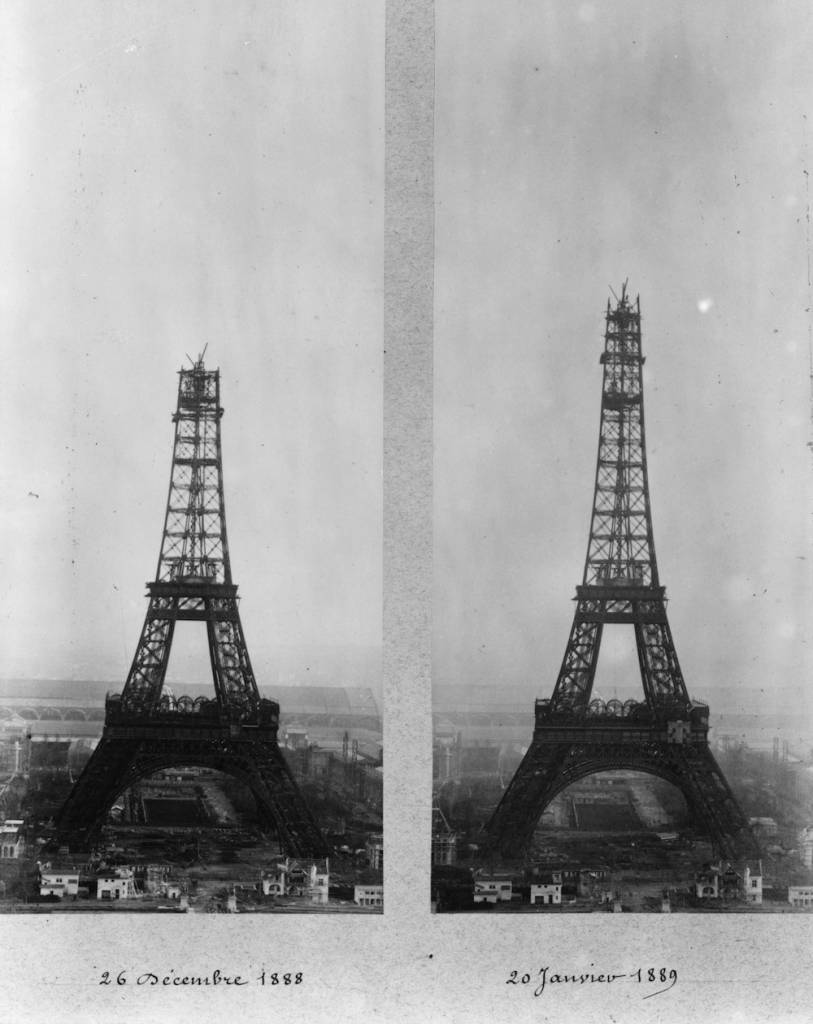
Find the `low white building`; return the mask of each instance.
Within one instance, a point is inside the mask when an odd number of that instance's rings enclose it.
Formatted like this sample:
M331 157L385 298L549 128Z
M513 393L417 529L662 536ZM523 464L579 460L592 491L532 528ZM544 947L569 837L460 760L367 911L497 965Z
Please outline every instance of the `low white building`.
M371 907L383 907L383 885L369 884L357 884L354 888L354 901L358 906Z
M131 868L122 867L99 873L96 878L97 884L97 899L104 900L133 898L136 894L133 872Z
M72 867L53 867L47 865L40 869L40 896L56 896L61 898L72 895L78 895L79 887L79 870Z
M813 886L790 886L788 890L788 901L791 906L800 907L813 907Z
M530 884L530 901L531 905L540 904L561 904L562 898L562 886L561 882L552 881L542 881Z
M512 895L512 881L499 878L475 878L473 899L475 903L485 903L510 902Z
M750 865L746 865L743 877L743 893L747 902L761 905L763 900L763 884L762 867L760 862L756 871L751 870Z

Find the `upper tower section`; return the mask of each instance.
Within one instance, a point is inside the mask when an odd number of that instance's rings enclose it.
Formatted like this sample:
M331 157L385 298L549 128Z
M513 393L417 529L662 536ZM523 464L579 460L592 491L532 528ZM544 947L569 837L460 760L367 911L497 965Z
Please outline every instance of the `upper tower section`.
M601 417L595 487L589 540L583 586L659 588L652 530L645 443L642 370L644 359L641 350L641 318L639 297L633 305L628 296L625 283L613 309L608 299L606 315L605 346L600 360L603 366Z
M206 370L202 354L191 368L179 371L177 408L173 418L175 429L172 465L166 516L156 576L157 583L182 583L231 584L223 491L220 422L222 415L219 370Z

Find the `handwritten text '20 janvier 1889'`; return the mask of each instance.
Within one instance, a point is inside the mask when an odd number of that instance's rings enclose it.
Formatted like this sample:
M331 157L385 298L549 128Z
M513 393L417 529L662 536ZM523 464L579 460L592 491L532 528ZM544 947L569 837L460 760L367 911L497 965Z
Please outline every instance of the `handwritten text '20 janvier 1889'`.
M591 970L575 973L551 971L550 965L540 968L535 972L521 973L517 970L511 971L505 983L509 985L533 985L533 996L538 997L553 986L559 986L576 988L587 985L608 985L625 980L656 989L645 993L643 999L668 991L676 984L678 975L676 970L664 967L639 968L630 972L601 972L592 969L595 965L591 964Z

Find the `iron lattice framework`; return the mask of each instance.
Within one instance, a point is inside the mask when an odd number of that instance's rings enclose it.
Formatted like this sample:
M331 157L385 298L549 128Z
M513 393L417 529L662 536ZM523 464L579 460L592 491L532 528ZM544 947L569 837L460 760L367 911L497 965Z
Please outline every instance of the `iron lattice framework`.
M660 585L654 546L645 448L640 303L629 301L625 285L615 307L607 306L599 444L589 540L582 584L578 586L573 623L552 698L536 701L534 739L486 829L505 855L516 854L529 843L542 811L561 790L581 778L598 771L623 768L656 774L681 789L694 820L708 833L719 852L730 857L758 854L750 829L708 745L708 706L690 699L678 661L666 613L665 588ZM643 702L591 699L603 627L614 622L633 625L643 692Z
M202 357L191 368L180 370L171 475L163 533L155 580L147 585L150 605L122 695L107 695L104 734L59 816L59 833L76 841L86 841L96 833L116 798L137 780L165 767L194 764L226 772L249 785L262 818L275 829L281 843L293 855L325 856L327 846L297 788L278 745L279 705L259 695L240 621L236 586L232 580L226 529L221 448L220 371L206 371ZM176 622L205 621L215 698L175 697L163 690Z

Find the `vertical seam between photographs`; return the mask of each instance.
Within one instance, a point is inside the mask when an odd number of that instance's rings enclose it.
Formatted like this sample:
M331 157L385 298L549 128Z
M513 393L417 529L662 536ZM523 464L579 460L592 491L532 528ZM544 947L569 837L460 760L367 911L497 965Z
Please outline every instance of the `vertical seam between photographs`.
M434 251L434 6L432 1L389 0L386 15L385 98L385 200L383 398L384 463L383 624L385 788L385 912L407 917L429 910L430 730L432 543L432 446Z

